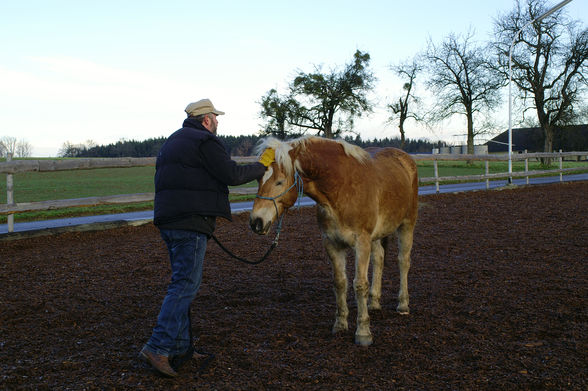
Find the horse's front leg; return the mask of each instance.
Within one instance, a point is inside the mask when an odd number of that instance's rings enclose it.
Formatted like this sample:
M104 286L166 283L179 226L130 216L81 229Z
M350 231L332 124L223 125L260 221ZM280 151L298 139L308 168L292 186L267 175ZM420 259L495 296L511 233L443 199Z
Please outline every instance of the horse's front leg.
M349 312L347 304L347 285L348 285L345 267L346 263L346 257L345 248L338 245L327 238L324 238L324 245L332 265L334 284L334 289L336 301L336 311L335 322L332 331L334 334L340 331L344 331L348 329L348 314Z
M370 329L370 325L367 302L369 288L368 273L371 245L371 239L365 235L366 237L359 237L355 246L355 276L353 284L357 303L357 327L355 335L355 343L360 345L367 346L371 345L373 341Z

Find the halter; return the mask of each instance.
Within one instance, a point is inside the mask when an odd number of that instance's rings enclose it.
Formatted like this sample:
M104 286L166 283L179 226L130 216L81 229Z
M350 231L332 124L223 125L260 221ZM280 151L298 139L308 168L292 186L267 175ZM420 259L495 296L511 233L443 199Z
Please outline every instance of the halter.
M279 219L275 237L270 247L264 255L259 260L253 261L237 256L229 250L212 234L211 236L221 249L234 258L242 262L252 265L256 265L266 260L278 243L279 237L281 230L283 218L286 214L284 212ZM267 197L256 195L256 198L272 200L276 209L276 216L278 216L278 211L277 204L275 200L281 197L287 193L296 186L298 195L298 203L297 208L300 208L300 201L303 195L303 180L296 170L295 172L294 177L294 182L288 189L277 196L273 197Z
M273 201L274 206L276 210L276 216L279 217L278 224L276 230L276 236L272 244L273 246L277 245L279 237L281 231L282 223L285 213L279 216L279 211L277 206L276 199L280 198L286 194L292 189L296 186L297 194L297 201L298 203L297 208L300 208L300 204L303 193L303 181L297 170L295 170L294 177L294 181L292 185L282 193L276 196L272 197L267 197L257 194L256 198Z
M257 198L268 200L272 200L276 209L276 216L278 216L278 210L276 200L281 197L288 193L292 188L296 187L297 191L297 201L298 203L297 208L301 207L300 206L301 199L303 195L303 181L297 170L295 170L294 177L294 182L290 187L280 194L274 197L268 197L256 195L256 199Z

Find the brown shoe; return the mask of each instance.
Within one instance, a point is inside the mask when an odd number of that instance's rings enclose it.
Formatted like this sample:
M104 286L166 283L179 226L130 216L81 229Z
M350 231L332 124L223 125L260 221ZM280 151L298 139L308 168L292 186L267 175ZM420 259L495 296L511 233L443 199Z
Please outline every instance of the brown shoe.
M171 377L175 377L179 374L170 366L167 356L160 355L153 353L149 351L145 348L143 348L140 353L140 357L152 366L156 370L162 374Z

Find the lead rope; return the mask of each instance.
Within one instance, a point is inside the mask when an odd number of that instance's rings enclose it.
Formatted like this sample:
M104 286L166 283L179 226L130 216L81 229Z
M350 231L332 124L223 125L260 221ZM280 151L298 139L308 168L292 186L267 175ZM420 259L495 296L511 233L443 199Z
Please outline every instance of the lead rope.
M171 357L170 365L174 370L178 371L184 364L192 359L195 353L203 356L203 360L200 364L196 372L196 377L204 372L215 358L215 354L206 351L201 349L196 349L194 342L191 318L191 306L189 305L187 310L188 324L190 346L185 354L177 356Z
M264 255L260 259L253 261L240 257L236 255L225 247L212 233L211 237L223 251L233 258L247 264L256 265L265 261L277 246L282 226L283 219L285 215L285 211L280 217L278 221L278 225L276 229L276 235L270 247ZM256 198L264 199L273 201L276 211L276 215L278 215L278 210L276 200L289 192L292 188L296 187L297 191L297 208L300 208L300 204L303 193L303 182L301 177L296 170L294 176L294 182L288 189L277 196L273 197L267 197L256 195Z
M235 259L247 264L254 265L260 264L267 259L278 243L280 233L282 225L283 218L285 213L280 217L278 224L275 237L270 247L264 255L260 259L253 261L240 257L236 255L225 247L213 234L211 236L220 248L230 256Z

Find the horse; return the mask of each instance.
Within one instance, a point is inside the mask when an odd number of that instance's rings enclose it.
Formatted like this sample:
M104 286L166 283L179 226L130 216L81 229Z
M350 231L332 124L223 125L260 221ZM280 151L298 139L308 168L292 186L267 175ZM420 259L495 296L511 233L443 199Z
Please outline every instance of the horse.
M357 324L354 343L367 347L373 343L368 312L368 288L369 290L369 310L380 310L381 284L385 253L389 237L396 235L398 239L398 261L400 277L397 312L404 315L409 314L408 273L418 206L418 176L415 162L406 152L393 148L382 148L372 154L361 148L341 140L335 140L312 136L305 136L288 141L283 141L270 137L261 140L256 149L258 156L267 148L275 149L275 161L267 168L264 176L259 180L257 196L254 202L249 221L251 229L258 234L264 235L268 233L273 223L294 204L302 191L317 203L317 218L326 251L332 265L336 303L335 323L331 331L335 334L348 329L348 321L346 259L346 250L351 247L355 254L355 274L353 285L357 306ZM372 283L369 287L368 270L372 261Z

